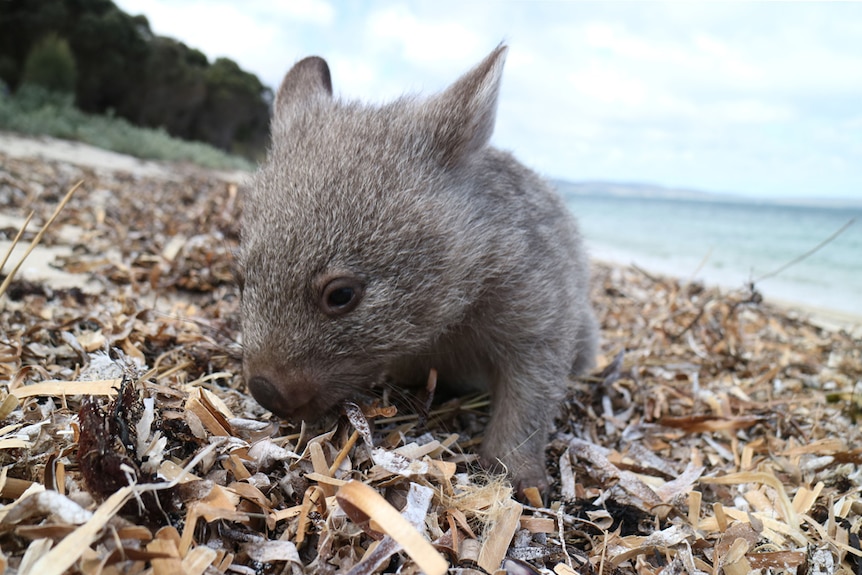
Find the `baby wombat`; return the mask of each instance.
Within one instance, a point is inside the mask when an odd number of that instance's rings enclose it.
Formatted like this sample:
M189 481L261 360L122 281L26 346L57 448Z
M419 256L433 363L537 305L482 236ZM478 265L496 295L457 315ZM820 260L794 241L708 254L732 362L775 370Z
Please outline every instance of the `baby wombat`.
M342 402L385 380L403 388L424 387L430 368L437 368L440 382L458 392L490 388L493 413L483 441L482 456L486 465L504 464L520 489L532 485L546 488L543 448L565 392L569 373L582 373L593 365L598 328L588 300L588 264L576 225L561 199L535 174L505 152L489 147L506 47L500 46L445 91L426 99L404 97L379 107L333 98L328 64L317 56L301 60L287 74L275 98L271 150L253 180L244 204L240 264L245 381L256 400L275 414L296 420L317 418Z

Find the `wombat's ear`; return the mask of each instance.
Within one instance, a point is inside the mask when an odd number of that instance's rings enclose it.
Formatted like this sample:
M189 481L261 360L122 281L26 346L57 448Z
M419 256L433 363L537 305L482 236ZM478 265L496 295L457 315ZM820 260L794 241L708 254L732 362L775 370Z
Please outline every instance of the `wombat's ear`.
M494 127L500 82L507 49L505 45L501 44L479 64L460 78L442 93L431 100L429 109L433 141L443 165L449 167L456 165L471 153L484 147L490 139Z
M286 75L276 95L274 105L274 116L282 116L288 113L289 108L300 103L316 98L332 99L332 86L329 68L325 60L316 56L312 56L303 59L296 63Z

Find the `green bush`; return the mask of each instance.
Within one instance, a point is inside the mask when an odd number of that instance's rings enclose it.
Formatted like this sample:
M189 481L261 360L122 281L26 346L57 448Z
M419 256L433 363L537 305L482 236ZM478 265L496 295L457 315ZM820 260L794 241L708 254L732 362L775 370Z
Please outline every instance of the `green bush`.
M27 83L20 86L14 95L13 98L20 111L27 113L38 113L39 111L52 110L57 111L74 109L74 95L71 93L54 91L48 88L38 84Z
M70 94L58 94L36 85L23 86L13 95L4 94L0 89L0 129L32 135L45 135L84 142L95 146L140 158L193 163L206 167L221 169L251 170L254 166L246 159L231 155L206 144L181 140L170 137L163 129L153 129L137 127L118 117L87 114L74 107Z
M31 85L40 86L50 91L71 94L75 94L76 72L76 65L74 57L67 41L53 34L49 34L31 48L25 61L22 78L21 85Z

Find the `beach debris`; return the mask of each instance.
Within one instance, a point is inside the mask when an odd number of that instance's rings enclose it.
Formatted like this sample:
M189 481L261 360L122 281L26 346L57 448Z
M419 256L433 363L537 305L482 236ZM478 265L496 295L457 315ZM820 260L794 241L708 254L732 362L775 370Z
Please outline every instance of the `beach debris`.
M384 389L376 399L346 406L316 428L276 420L248 395L241 380L238 292L231 279L231 253L237 244L242 195L236 183L187 165L174 168L175 178L157 179L102 167L96 170L50 160L0 154L0 203L18 222L35 213L18 241L31 243L76 181L84 182L38 239L42 245L72 248L52 265L94 279L103 290L83 291L27 278L25 266L8 281L0 305L0 573L418 573L605 574L684 573L858 573L862 567L862 449L857 421L862 403L862 341L847 331L822 329L797 312L774 307L749 290L727 291L618 266L594 265L594 299L603 326L603 349L595 375L574 380L547 454L553 484L548 501L526 492L527 503L517 502L504 479L484 475L474 461L488 415L488 397L469 397L427 405L437 380L430 374L428 395L411 400ZM0 230L10 241L21 229L11 225Z

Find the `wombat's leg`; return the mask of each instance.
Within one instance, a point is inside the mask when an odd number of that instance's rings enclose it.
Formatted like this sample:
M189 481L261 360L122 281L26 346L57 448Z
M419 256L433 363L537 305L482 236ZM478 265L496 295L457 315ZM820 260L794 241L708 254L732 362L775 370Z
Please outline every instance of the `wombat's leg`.
M571 371L571 375L582 375L586 373L594 367L596 362L596 355L598 351L598 339L599 327L598 322L592 313L584 313L577 332L577 339L576 354Z
M486 431L482 448L482 462L491 470L504 466L512 478L515 489L520 494L524 488L535 486L544 494L548 488L544 454L549 432L559 411L565 388L565 376L549 373L547 369L534 364L517 370L499 371L491 386L492 406L491 419Z

